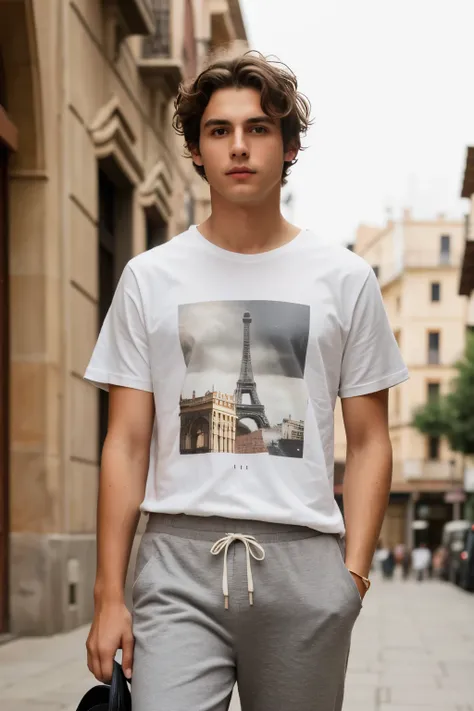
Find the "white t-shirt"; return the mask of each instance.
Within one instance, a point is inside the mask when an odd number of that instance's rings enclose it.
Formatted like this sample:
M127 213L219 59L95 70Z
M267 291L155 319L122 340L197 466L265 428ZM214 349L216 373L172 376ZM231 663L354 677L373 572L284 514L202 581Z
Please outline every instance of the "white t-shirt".
M141 511L253 519L306 526L325 532L344 534L344 523L333 493L334 443L334 409L336 398L363 395L393 386L409 378L386 316L377 279L368 263L345 247L324 241L305 229L289 243L268 252L253 255L234 253L210 243L194 226L168 242L132 259L124 270L84 378L105 389L111 384L154 392L156 413L145 497L141 505Z

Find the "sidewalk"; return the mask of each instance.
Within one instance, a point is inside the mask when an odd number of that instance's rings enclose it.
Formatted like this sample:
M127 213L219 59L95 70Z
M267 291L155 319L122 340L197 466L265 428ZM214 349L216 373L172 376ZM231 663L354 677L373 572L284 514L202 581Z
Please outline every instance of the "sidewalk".
M351 656L347 678L345 711L474 711L474 595L465 593L448 584L428 581L424 583L376 580L354 630ZM95 681L86 666L85 644L88 628L84 627L67 634L48 638L16 640L0 647L0 711L74 711L81 696ZM238 699L234 697L230 711L239 711Z

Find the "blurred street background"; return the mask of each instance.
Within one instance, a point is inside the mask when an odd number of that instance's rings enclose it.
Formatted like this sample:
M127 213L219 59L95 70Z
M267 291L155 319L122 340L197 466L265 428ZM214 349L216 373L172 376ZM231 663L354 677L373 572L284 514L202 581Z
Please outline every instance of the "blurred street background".
M390 429L394 459L392 492L374 563L375 582L355 629L344 710L413 711L421 707L451 711L474 711L474 193L474 100L471 44L474 21L473 0L356 0L59 0L0 0L0 710L5 711L72 709L92 680L87 670L84 645L93 610L96 503L100 453L107 426L107 395L81 379L123 268L132 256L162 243L209 216L209 189L183 157L182 139L172 131L173 101L180 82L198 73L212 56L239 54L251 48L278 57L296 72L301 90L311 98L314 120L281 201L286 218L361 255L376 272L392 328L412 377L390 394ZM344 430L339 402L335 414L335 496L341 508L345 459ZM136 539L129 576L133 574Z

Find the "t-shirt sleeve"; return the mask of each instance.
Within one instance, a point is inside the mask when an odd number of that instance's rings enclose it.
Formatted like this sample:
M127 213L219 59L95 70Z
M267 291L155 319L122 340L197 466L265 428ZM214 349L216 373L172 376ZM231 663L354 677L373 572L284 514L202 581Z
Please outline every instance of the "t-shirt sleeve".
M109 390L109 385L117 385L152 392L153 388L149 358L149 351L142 299L136 277L131 267L126 265L118 284L109 310L104 321L95 347L84 377L88 381L105 390Z
M377 279L371 267L360 293L353 311L351 323L343 351L339 393L340 398L360 396L392 387L408 379L409 375L387 317Z

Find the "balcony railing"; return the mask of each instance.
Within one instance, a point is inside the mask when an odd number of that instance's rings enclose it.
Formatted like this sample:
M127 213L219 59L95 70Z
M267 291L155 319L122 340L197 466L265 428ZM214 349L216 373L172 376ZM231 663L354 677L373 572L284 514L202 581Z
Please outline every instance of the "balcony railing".
M385 285L400 276L404 270L409 268L414 269L418 268L422 269L441 268L446 267L459 268L461 264L461 255L452 253L417 250L407 250L399 260L375 264L375 259L373 266L377 267L376 272L380 285Z
M427 479L428 480L442 480L447 482L463 480L463 473L462 462L455 460L433 460L409 459L402 462L402 470L403 478L407 480Z
M144 82L152 89L160 89L170 98L176 94L179 85L183 78L183 65L181 60L173 56L171 37L171 0L151 0L155 23L155 31L153 35L144 38L142 42L142 51L138 66Z
M156 25L155 33L143 39L142 56L145 58L158 57L169 57L171 52L171 47L170 0L152 0L151 3Z
M432 365L436 365L440 364L440 353L438 349L429 349L428 352L428 364Z
M460 266L461 258L460 254L453 254L452 252L423 250L405 250L403 257L403 263L405 267L418 268L433 268L447 266L458 267Z

